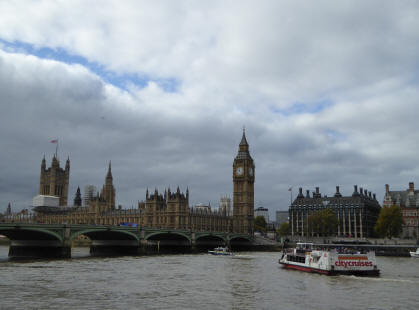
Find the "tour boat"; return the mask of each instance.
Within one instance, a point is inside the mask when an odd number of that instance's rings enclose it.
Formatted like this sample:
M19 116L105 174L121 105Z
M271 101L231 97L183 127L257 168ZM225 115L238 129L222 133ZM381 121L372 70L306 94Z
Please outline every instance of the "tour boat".
M209 250L208 253L208 254L215 255L228 255L230 256L234 254L226 247L218 247L213 250Z
M418 249L417 247L416 252L410 252L410 256L412 257L419 258L419 247Z
M293 269L307 272L318 273L328 275L341 275L378 276L380 271L377 267L374 251L358 252L352 249L347 249L337 246L337 249L314 249L312 243L297 243L297 247L288 252L284 252L279 262L285 268Z

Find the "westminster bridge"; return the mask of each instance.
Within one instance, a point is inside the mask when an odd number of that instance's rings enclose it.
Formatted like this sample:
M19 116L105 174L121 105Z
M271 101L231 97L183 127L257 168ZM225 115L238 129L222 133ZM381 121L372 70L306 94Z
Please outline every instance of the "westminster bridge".
M91 239L90 252L92 256L111 255L134 255L156 253L201 251L218 246L226 245L234 249L245 249L250 247L253 241L250 235L227 232L212 232L175 229L138 227L73 224L41 224L19 223L0 223L0 234L10 238L9 258L35 257L42 258L70 258L72 243L78 236L83 235Z

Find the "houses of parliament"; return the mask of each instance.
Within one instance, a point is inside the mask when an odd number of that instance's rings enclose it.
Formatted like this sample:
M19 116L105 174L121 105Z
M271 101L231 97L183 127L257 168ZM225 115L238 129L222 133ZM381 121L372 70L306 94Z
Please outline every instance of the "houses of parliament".
M138 208L132 209L123 209L115 204L115 192L110 162L104 184L101 190L92 198L87 206L82 206L80 188L77 189L73 206L68 206L68 196L70 165L70 159L66 161L65 168L60 167L59 159L54 155L51 166L47 170L45 158L42 159L40 179L39 195L59 197L59 207L53 207L41 206L34 208L36 221L42 223L94 224L99 225L118 225L122 223L138 224L138 226L175 229L190 229L196 231L217 231L253 234L254 210L254 194L255 166L249 151L249 147L244 130L239 146L238 152L233 162L233 209L230 213L229 200L221 204L219 210L213 210L208 206L200 206L190 207L189 202L189 189L184 193L180 191L179 187L173 191L168 187L162 194L156 189L151 192L147 189L144 201L138 202Z

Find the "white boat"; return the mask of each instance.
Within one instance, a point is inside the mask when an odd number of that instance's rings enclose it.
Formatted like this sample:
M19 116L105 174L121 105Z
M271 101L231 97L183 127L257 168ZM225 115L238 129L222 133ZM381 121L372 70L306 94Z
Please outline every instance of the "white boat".
M419 258L419 247L418 249L417 247L416 252L410 252L410 256L413 257Z
M227 248L229 247L218 247L213 250L209 250L208 253L208 254L215 255L233 255L233 253Z
M354 249L344 249L342 246L337 249L314 249L313 244L311 243L297 243L297 247L287 252L284 252L279 262L283 267L307 272L318 273L328 275L340 275L338 274L351 275L378 276L380 271L377 266L375 256L375 252L371 251L361 253L353 250Z

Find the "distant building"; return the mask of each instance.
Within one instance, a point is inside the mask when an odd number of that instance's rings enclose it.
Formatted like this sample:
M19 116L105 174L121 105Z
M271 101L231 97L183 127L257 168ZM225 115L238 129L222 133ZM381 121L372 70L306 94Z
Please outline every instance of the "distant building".
M254 214L255 218L259 216L263 216L265 219L266 223L269 223L269 210L267 208L259 207L258 208L254 210Z
M84 192L83 196L82 205L84 207L88 207L89 204L92 199L96 196L96 192L97 190L95 186L93 185L86 185L84 188Z
M414 183L410 181L408 189L400 191L390 191L388 183L385 186L385 194L383 202L383 206L389 206L396 205L401 207L403 216L404 223L403 228L403 237L412 237L419 238L419 190L414 190Z
M220 198L220 204L219 206L220 212L228 216L232 216L231 205L231 199L228 197L226 196L224 196Z
M200 203L196 205L193 208L196 210L207 212L211 212L211 206L210 204L206 205L202 204L204 203ZM188 191L187 189L187 193L188 195ZM169 190L170 192L170 189Z
M5 215L11 215L11 213L12 215L11 206L10 202L9 202Z
M80 189L78 186L75 197L73 203L74 201L73 205L76 206L80 207L82 205L82 201L81 196Z
M292 236L314 236L314 231L309 231L308 222L309 216L327 208L331 209L335 214L339 222L336 234L338 236L344 236L358 238L362 238L374 236L374 226L378 218L381 207L376 199L376 195L361 188L359 192L355 184L353 195L344 197L339 191L339 186L336 186L336 192L333 197L322 196L317 186L311 197L310 193L307 189L305 197L301 188L299 188L299 193L297 197L293 202L289 209L290 228Z
M276 227L279 227L282 223L290 221L289 220L289 211L276 211Z

